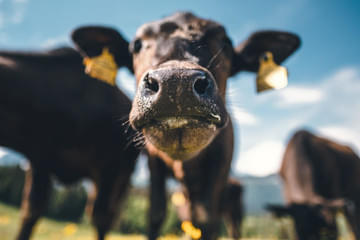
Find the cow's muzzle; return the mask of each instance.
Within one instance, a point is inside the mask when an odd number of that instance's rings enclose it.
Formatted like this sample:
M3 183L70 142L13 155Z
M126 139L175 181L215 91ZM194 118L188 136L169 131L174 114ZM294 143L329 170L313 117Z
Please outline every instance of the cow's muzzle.
M228 117L222 100L218 93L218 89L214 78L210 72L202 69L196 69L165 67L160 69L151 70L144 74L139 83L137 92L130 115L130 121L133 127L144 132L145 136L152 144L171 155L178 158L184 158L184 153L197 151L208 145L216 134L218 129L222 128L226 123Z

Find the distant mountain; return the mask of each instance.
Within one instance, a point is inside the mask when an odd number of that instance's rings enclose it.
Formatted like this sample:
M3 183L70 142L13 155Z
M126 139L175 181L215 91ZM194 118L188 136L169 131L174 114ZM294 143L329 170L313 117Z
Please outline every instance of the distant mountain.
M275 204L284 204L282 189L282 185L280 177L276 174L268 175L270 176L260 177L250 175L242 174L234 176L234 177L241 181L244 187L244 198L246 214L257 215L266 213L264 206L270 203Z

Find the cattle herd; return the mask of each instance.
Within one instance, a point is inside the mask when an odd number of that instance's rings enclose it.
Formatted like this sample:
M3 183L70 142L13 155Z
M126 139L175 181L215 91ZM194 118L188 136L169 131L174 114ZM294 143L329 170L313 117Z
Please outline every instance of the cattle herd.
M27 174L22 203L22 220L17 240L29 239L34 225L43 213L49 198L53 177L67 185L85 178L91 179L96 187L96 196L92 211L92 219L97 232L97 240L103 240L114 219L117 207L125 196L138 155L141 150L147 154L150 173L150 201L148 225L148 239L153 240L157 238L166 214L167 199L165 183L167 177L173 177L181 182L188 202L189 219L194 226L201 230L201 239L217 239L222 215L229 219L233 238L240 238L242 186L229 178L233 149L233 129L230 116L226 109L226 87L228 78L242 71L258 72L260 60L267 53L271 53L275 62L279 64L292 54L300 45L300 38L292 33L276 31L262 31L254 33L244 42L234 48L223 26L216 22L198 17L188 12L180 12L160 20L145 24L139 28L133 41L127 42L116 29L100 26L86 26L75 29L71 36L76 48L63 48L45 52L0 52L0 145L11 148L25 155L32 166ZM360 159L350 148L301 130L292 137L285 152L280 172L284 185L286 206L271 205L267 208L278 216L288 215L293 217L298 240L320 239L325 234L331 239L337 239L336 212L340 210L344 212L356 237L360 240ZM137 87L136 94L132 103L119 88L102 81L85 70L83 62L97 57L106 51L113 66L128 68L134 75ZM97 75L106 75L107 62L103 60L105 70Z

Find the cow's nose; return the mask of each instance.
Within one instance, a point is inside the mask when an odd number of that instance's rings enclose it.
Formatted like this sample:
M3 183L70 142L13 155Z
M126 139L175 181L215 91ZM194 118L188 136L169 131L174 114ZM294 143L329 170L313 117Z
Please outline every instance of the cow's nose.
M168 96L188 97L192 98L195 97L199 99L208 97L213 96L214 90L216 85L214 79L210 75L210 74L204 71L196 69L178 69L160 69L149 71L143 78L143 87L146 93L152 95L157 94L159 91Z
M143 80L144 88L149 94L154 94L158 92L159 90L159 82L160 82L156 75L152 73L148 73L144 76Z
M193 83L193 92L199 96L202 96L208 92L206 91L210 89L213 87L211 83L213 83L212 82L205 72L201 71L197 71L199 72L194 76Z

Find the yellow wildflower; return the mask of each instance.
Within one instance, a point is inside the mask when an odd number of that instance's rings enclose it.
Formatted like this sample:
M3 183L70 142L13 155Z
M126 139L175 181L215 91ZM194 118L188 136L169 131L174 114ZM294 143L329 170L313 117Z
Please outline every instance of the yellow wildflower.
M77 225L73 223L69 224L68 224L64 227L63 231L64 235L69 236L75 234L77 230Z

